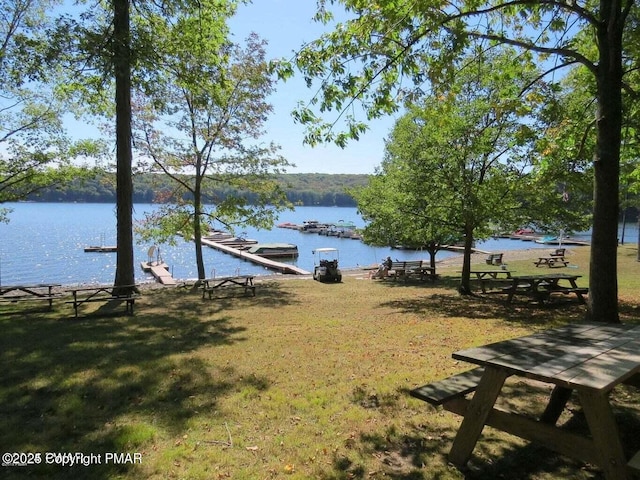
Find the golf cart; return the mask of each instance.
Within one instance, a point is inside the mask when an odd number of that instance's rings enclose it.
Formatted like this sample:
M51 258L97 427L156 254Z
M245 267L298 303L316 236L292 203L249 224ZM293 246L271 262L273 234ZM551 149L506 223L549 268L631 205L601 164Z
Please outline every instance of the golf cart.
M340 269L338 267L338 248L318 248L313 251L315 257L314 262L314 268L313 279L322 282L341 282L342 277Z

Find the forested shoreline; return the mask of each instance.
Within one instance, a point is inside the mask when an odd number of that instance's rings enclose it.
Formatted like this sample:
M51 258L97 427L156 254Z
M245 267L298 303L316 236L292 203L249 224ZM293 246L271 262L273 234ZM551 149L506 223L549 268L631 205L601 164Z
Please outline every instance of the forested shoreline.
M289 201L298 206L323 206L356 207L356 202L349 192L352 188L366 185L369 176L361 174L306 174L282 174L276 176ZM115 188L115 176L111 174L104 174L88 180L76 180L67 185L45 188L28 196L28 201L48 202L114 203L116 199ZM148 203L172 201L172 184L167 177L157 174L139 174L134 176L134 188L133 199L134 203ZM221 187L206 193L210 199L223 199L230 195L241 194L252 204L252 194Z

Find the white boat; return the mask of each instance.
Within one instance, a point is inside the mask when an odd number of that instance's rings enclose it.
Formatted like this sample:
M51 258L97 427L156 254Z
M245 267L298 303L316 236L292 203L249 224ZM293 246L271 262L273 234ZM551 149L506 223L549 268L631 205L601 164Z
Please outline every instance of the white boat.
M280 257L291 258L298 257L298 250L297 245L286 243L259 243L252 246L246 250L248 253L268 258L276 258Z

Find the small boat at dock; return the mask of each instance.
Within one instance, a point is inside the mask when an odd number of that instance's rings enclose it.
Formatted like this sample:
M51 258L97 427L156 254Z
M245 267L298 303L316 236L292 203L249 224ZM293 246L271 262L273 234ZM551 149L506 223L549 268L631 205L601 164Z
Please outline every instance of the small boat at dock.
M299 256L297 245L286 243L259 243L249 247L246 251L248 253L266 258L294 258Z

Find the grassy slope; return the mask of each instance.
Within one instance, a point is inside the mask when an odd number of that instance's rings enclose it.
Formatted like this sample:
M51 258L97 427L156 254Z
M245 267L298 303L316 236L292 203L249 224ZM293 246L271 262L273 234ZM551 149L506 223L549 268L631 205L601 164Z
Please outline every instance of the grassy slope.
M362 275L347 276L342 284L322 284L306 279L260 282L256 297L231 296L210 301L185 290L153 290L145 294L134 317L89 317L74 322L70 307L61 305L52 313L25 313L23 307L1 317L0 357L4 367L0 375L0 444L2 451L61 452L143 452L141 466L104 464L70 467L47 465L2 468L6 478L92 478L214 479L301 478L340 479L344 478L461 479L463 474L447 464L446 456L461 418L408 397L410 388L470 367L450 358L454 350L524 334L582 318L584 307L577 304L542 308L521 301L509 306L494 298L460 298L454 290L459 267L442 267L443 279L435 284L418 285L365 280ZM599 478L598 471L488 428L474 452L469 478ZM623 246L620 252L620 306L625 321L640 321L640 285L635 250ZM513 391L503 401L515 408L523 404L541 406L549 390L533 385L528 399ZM638 395L623 387L614 391L623 415L637 410ZM588 248L573 249L571 259L586 286ZM622 427L631 448L640 448L632 432L639 428L640 417L628 416ZM519 272L536 271L529 259L510 263L509 268ZM561 420L572 428L581 421L573 408Z

